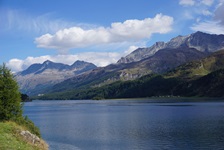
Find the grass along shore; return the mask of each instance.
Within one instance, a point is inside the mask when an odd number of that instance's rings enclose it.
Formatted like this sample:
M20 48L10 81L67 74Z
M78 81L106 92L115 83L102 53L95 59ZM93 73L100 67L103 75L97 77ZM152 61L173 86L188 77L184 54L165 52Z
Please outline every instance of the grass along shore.
M36 136L32 134L23 134L24 133L29 133L29 132L26 128L11 121L6 121L4 122L0 122L0 150L48 150L48 146L46 142ZM34 137L39 140L30 139L29 135L30 136L31 135L31 137Z

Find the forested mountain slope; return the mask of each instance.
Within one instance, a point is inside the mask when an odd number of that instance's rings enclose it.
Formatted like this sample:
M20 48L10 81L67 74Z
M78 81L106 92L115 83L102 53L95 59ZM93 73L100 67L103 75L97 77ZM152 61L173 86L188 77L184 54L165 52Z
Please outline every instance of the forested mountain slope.
M79 88L67 91L48 94L40 98L45 99L93 99L126 98L142 97L161 96L192 96L196 97L200 96L209 97L223 97L224 95L223 90L224 92L224 50L221 51L214 53L207 57L200 60L195 61L187 63L178 67L177 68L162 75L156 74L151 74L147 75L135 80L129 81L118 81L114 83L100 87L91 87Z

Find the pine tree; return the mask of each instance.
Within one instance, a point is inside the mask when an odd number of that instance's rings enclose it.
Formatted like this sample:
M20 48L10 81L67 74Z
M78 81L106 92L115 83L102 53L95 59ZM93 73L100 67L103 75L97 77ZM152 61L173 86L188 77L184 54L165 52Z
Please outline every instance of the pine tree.
M18 118L22 117L22 112L21 97L18 85L13 75L9 69L3 64L4 65L0 66L0 120L15 120Z

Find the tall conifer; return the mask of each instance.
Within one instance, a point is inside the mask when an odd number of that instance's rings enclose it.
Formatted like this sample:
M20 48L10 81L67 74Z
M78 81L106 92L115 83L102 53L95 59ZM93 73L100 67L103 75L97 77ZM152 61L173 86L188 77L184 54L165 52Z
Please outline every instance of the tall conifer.
M9 69L7 68L5 64L4 63L1 67L0 65L0 120L5 120L16 119L20 117L22 117L22 111L21 98L18 85L13 75Z

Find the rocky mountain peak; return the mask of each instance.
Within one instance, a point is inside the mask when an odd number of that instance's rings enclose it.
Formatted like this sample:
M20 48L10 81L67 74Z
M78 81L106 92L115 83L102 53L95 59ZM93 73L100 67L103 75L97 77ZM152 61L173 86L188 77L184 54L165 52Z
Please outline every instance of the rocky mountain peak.
M189 36L182 36L180 35L176 37L171 39L166 45L165 47L170 48L177 48L184 45L186 41Z
M70 67L71 71L73 69L81 70L83 72L96 68L97 67L93 64L88 62L77 60L77 61L73 63Z
M191 34L187 40L186 45L187 43L188 47L194 48L200 51L205 52L214 52L220 50L224 48L224 35L209 34L201 32L198 31L198 32Z
M147 58L154 55L154 54L160 50L165 49L178 49L182 47L194 48L195 49L202 52L214 52L224 48L224 35L222 35L208 34L199 31L189 35L183 36L180 35L174 38L173 38L168 42L167 43L163 42L157 42L153 45L151 47L145 48L137 49L125 57L121 58L118 62L119 63L127 63L136 62Z
M212 34L210 34L199 31L196 32L191 34L190 36L208 36ZM214 33L214 35L215 35L215 34Z
M148 48L140 48L136 49L136 50L125 57L123 57L119 60L118 61L117 63L119 64L122 63L127 63L139 61L145 58L149 57L153 55L160 49L161 49L165 48L166 44L165 42L156 42L154 45Z
M88 64L92 64L87 62L86 62L78 60L76 61L70 66L74 67L78 67Z
M40 74L46 70L50 70L48 69L53 70L64 70L69 68L69 65L64 64L60 63L56 63L49 60L46 61L41 64L41 68L37 70L36 70L35 74Z
M43 62L43 65L48 65L54 63L52 61L48 60L47 60Z

